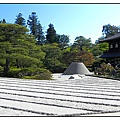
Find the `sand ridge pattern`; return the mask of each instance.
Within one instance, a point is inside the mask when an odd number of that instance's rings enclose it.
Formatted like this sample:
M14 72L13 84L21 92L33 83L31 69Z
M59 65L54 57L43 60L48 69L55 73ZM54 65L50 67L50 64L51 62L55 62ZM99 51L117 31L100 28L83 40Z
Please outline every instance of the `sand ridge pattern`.
M84 78L73 80L75 79L63 80L26 80L14 78L0 78L0 116L74 116L91 115L109 113L120 112L120 81L110 79L106 79L88 76L82 77Z

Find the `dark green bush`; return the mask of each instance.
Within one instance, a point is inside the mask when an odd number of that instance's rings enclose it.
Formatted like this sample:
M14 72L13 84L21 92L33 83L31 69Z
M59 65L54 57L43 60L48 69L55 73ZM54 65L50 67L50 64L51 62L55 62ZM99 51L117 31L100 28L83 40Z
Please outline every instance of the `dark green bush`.
M23 69L15 68L11 68L9 72L7 73L7 77L23 78L32 79L48 80L52 79L51 78L51 72L49 70L41 68L21 68ZM0 68L2 70L3 70L1 66Z
M39 68L35 70L35 77L36 79L47 80L51 79L51 72L48 70L43 68Z
M12 70L11 68L7 75L7 77L12 77L19 78L19 76L20 78L19 73L21 69L12 68Z
M120 70L117 70L115 74L116 79L117 78L120 78Z
M115 73L115 68L108 64L104 63L100 64L100 66L99 68L98 66L95 72L96 73L100 74L98 75L102 75L107 76L105 75L113 76Z
M0 68L0 72L3 72L4 69L1 65Z
M40 74L35 76L36 79L45 80L50 80L51 78L52 77L50 72L42 72L44 73L40 73Z
M1 65L0 67L0 76L3 76L3 71L4 69Z
M41 68L34 69L32 68L25 68L27 69L22 69L19 74L21 75L21 77L25 78L29 79L27 78L34 79L46 80L50 80L51 78L51 72L49 70Z
M35 70L31 68L24 68L20 70L19 75L20 77L27 76L34 76L35 74Z

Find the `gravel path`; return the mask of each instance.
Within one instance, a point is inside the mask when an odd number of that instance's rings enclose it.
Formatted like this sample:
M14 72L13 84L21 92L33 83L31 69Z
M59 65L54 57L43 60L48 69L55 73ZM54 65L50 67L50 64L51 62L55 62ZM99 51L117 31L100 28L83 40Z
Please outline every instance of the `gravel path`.
M119 113L120 111L120 81L109 79L98 78L96 77L85 76L85 77L76 80L72 79L67 80L67 77L55 80L26 80L14 78L0 78L0 116L76 116L99 115L107 113Z

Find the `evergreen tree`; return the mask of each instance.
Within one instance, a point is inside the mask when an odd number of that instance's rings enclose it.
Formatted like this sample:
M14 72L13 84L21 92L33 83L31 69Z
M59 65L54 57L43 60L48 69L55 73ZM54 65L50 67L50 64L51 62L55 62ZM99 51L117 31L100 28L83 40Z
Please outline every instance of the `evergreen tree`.
M69 46L68 44L70 40L68 35L63 35L65 34L61 35L57 35L57 40L60 48L63 49Z
M73 48L76 47L81 51L85 50L86 48L87 50L92 47L91 39L90 38L88 39L82 36L78 36L80 37L76 37L73 45Z
M37 12L33 12L31 13L33 14L29 15L29 19L28 19L27 23L29 26L31 34L32 34L36 37L34 38L37 38L37 29L38 25L37 27L38 23L38 19L36 13Z
M46 42L49 43L57 43L58 42L57 39L56 30L54 28L53 24L49 24L49 28L47 29Z
M36 35L37 39L37 44L40 45L41 45L45 43L45 38L42 26L41 27L40 21L38 21L37 26L37 31L36 29L37 33L37 37Z
M26 27L16 24L0 24L0 61L4 61L1 63L0 62L0 66L3 66L4 70L4 76L7 76L11 67L22 68L27 68L33 66L39 67L43 66L42 61L40 60L44 59L45 55L45 53L41 50L40 46L36 46L35 44L35 40L33 35L31 35L27 34L28 30Z
M44 38L45 40L43 29L40 23L40 20L39 22L36 14L36 12L32 12L31 16L30 14L29 17L29 21L28 19L27 23L29 26L31 33L32 34L34 35L37 41L37 45L38 43L39 45L44 43Z
M120 32L120 28L116 26L108 24L106 25L104 25L102 31L103 36L106 38L107 38L119 33Z
M6 20L4 19L0 21L0 23L6 23Z
M60 72L62 68L62 62L60 61L62 56L62 52L60 48L59 49L58 44L54 43L50 44L46 44L42 46L42 51L46 53L46 54L44 62L45 67L47 67L47 69L54 73L56 72Z
M26 22L24 18L22 17L22 13L19 13L18 16L15 17L17 17L15 21L15 24L20 24L18 25L26 26Z

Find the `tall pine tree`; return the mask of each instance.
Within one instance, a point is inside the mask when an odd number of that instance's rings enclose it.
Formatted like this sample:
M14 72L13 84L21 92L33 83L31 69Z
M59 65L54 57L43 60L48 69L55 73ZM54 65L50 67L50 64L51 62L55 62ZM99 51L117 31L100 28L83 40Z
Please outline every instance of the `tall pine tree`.
M4 19L0 21L0 23L6 23L6 20Z
M103 36L106 38L107 38L119 33L120 31L120 27L114 26L115 25L106 24L108 25L104 25L102 31Z
M28 19L27 23L29 26L31 33L32 34L34 35L37 41L37 44L43 44L44 42L45 37L44 39L44 33L42 27L40 23L40 20L39 22L37 17L36 12L32 12L32 13L33 14L29 15L29 19Z
M48 43L57 43L58 42L57 37L56 30L54 28L53 24L50 23L49 26L48 30L47 28L46 41Z
M37 34L37 44L40 45L44 44L45 42L45 38L42 26L41 25L39 20L37 24L37 30L36 28Z
M17 17L15 21L15 24L20 24L18 25L26 26L26 20L22 17L22 13L20 13L15 17Z
M68 46L70 46L68 44L70 40L68 35L63 35L65 34L61 35L58 34L57 36L57 40L60 48L63 49L67 47Z
M17 24L0 24L0 66L4 67L3 68L4 77L5 76L9 75L10 69L11 68L21 68L19 69L35 66L39 68L43 66L42 60L44 59L45 55L46 54L42 51L40 46L37 46L35 45L36 41L33 35L28 34L29 30L25 27Z
M37 37L37 18L38 20L36 13L37 12L33 12L31 13L33 14L29 15L29 19L28 19L27 23L29 26L31 33L32 34L36 37Z

